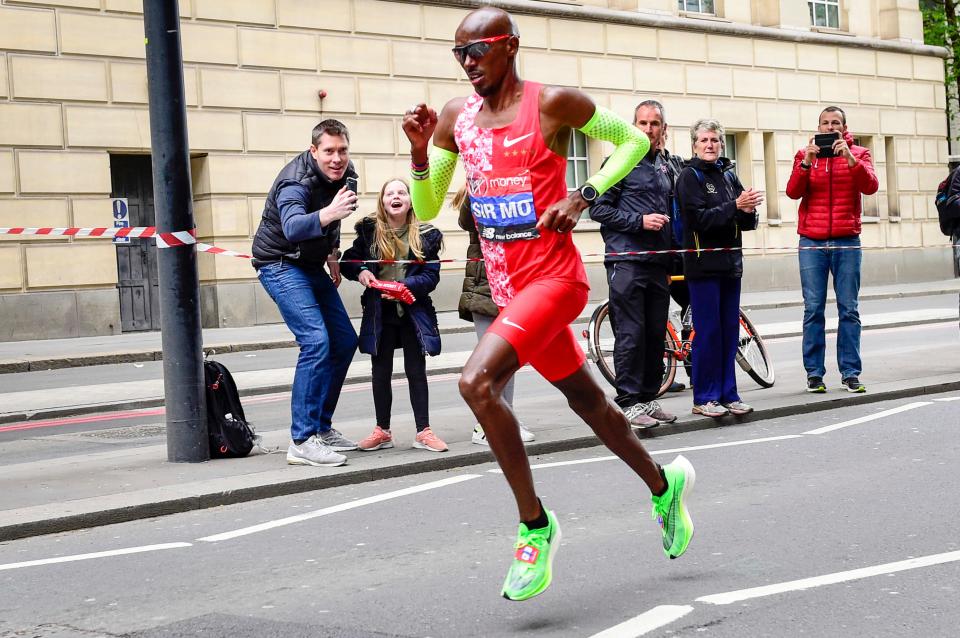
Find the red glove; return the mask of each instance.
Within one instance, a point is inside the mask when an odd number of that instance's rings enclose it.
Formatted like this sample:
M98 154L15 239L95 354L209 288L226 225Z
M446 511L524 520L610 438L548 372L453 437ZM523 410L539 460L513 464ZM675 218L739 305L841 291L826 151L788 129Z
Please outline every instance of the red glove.
M406 286L403 282L385 281L374 279L369 283L369 287L377 289L385 293L389 299L397 300L409 305L416 301L415 297Z

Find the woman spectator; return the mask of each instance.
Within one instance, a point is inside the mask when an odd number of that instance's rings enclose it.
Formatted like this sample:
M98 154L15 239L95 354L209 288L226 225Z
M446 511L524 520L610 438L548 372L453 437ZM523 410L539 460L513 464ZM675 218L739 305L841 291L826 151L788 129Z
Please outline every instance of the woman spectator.
M375 212L356 223L356 240L343 256L341 271L345 277L358 281L366 287L362 297L363 314L359 338L359 351L372 355L372 385L377 423L372 433L357 444L359 450L370 451L394 447L391 430L392 380L394 350L402 346L409 392L417 433L412 447L438 452L447 451L447 446L431 429L429 423L429 399L424 355L436 356L441 349L436 312L429 296L439 282L440 263L402 264L370 262L355 263L359 260L437 260L442 247L442 233L432 225L420 223L413 211L407 183L399 178L383 183ZM409 304L390 293L384 292L376 287L380 281L403 283L415 299Z
M690 129L694 157L686 164L676 183L683 228L683 248L695 251L684 254L684 272L689 288L694 332L692 381L694 398L692 413L717 418L730 414L743 415L752 411L752 407L742 402L737 392L735 362L739 333L739 308L743 265L741 231L755 230L758 222L756 207L763 201L762 193L742 186L729 159L722 157L724 129L716 119L700 119ZM701 252L715 247L728 250Z
M468 233L470 243L467 250L468 261L465 267L465 274L458 309L460 318L474 323L478 341L485 333L499 313L499 308L493 303L477 230L470 208L470 202L465 186L455 195L452 205L459 212L458 225ZM481 424L476 424L472 436L472 443L480 445L489 446ZM513 409L514 380L512 376L503 389L503 399ZM519 421L521 438L525 442L535 441L535 435Z

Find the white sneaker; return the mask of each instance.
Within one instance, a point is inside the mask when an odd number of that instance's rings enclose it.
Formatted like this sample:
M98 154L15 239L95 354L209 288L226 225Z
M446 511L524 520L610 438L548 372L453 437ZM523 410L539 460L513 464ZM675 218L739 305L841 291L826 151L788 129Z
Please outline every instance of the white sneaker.
M301 465L334 467L344 465L347 461L347 457L334 451L328 446L323 444L318 437L313 436L299 446L292 442L288 447L287 460L288 465Z
M481 425L477 424L473 430L472 439L472 443L485 446L489 446L485 434ZM521 439L524 443L528 443L534 441L536 437L535 437L534 433L527 429L521 421L519 427Z

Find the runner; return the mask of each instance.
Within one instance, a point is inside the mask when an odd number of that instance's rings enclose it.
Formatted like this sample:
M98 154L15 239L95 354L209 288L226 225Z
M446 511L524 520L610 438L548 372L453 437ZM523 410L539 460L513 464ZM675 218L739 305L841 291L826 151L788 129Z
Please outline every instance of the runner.
M569 325L585 307L589 288L583 264L570 234L585 207L622 178L646 153L650 143L643 134L577 90L542 85L520 79L515 64L520 39L513 19L503 10L487 7L469 13L457 29L453 51L477 94L449 101L440 114L421 103L405 113L402 126L411 143L413 208L423 221L437 216L453 175L458 153L462 157L494 302L502 309L497 319L480 341L463 369L459 389L486 433L491 448L513 492L521 521L513 560L501 593L510 600L524 600L542 593L552 582L552 565L561 537L558 519L538 499L515 415L501 398L502 388L515 372L527 362L564 394L570 406L594 431L600 440L641 477L653 494L653 512L662 527L664 553L674 559L685 552L694 530L684 502L695 481L694 469L682 455L661 469L633 434L623 413L608 400L587 369L584 355ZM568 197L565 183L566 151L573 128L618 147L602 169ZM434 142L428 159L428 141Z

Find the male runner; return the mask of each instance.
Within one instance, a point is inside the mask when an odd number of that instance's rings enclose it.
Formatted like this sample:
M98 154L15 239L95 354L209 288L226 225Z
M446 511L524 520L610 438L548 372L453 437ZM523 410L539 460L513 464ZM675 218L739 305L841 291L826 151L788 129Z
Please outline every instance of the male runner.
M423 221L437 216L454 172L457 155L462 157L494 302L502 309L497 319L478 344L465 366L458 387L483 428L517 502L520 520L515 554L501 593L510 600L525 600L545 591L552 579L552 562L560 541L560 526L553 512L541 507L515 417L500 395L505 383L523 365L529 363L565 395L571 408L587 422L604 444L627 463L653 492L654 514L662 524L664 552L673 559L687 549L694 529L683 501L695 482L694 468L682 456L660 469L632 432L622 412L608 400L585 366L585 357L569 326L585 306L589 288L582 261L569 233L586 207L632 168L647 151L650 143L642 133L576 90L521 81L515 67L520 37L511 16L500 9L485 7L469 13L456 30L454 52L477 94L449 101L439 116L423 103L405 113L402 126L411 143L413 207ZM618 146L602 170L568 197L565 183L566 153L572 128ZM433 136L433 148L428 157L428 143Z

